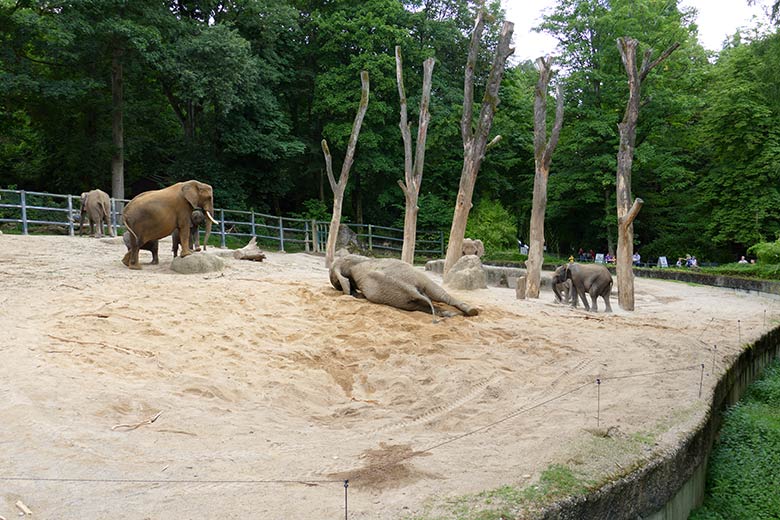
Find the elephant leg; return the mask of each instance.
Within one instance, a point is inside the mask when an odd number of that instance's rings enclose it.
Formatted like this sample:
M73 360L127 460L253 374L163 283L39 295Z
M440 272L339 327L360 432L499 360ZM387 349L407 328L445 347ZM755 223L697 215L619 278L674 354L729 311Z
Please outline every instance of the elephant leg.
M129 267L130 263L131 254L131 250L128 250L126 254L124 256L122 260L122 262L124 265Z
M183 258L193 253L190 249L189 238L190 233L189 224L185 227L179 225L179 237L181 248L181 257Z
M587 293L584 287L580 288L578 288L578 293L581 299L586 311L590 311L590 306L587 300Z
M610 298L611 286L610 287L602 296L604 300L605 304L605 312L609 313L613 313L610 302Z
M190 238L191 244L191 249L194 251L199 251L201 250L199 242L199 232L198 227L194 226L191 229L191 234Z
M592 302L592 309L590 309L594 312L598 312L597 299L598 295L595 291L591 291L591 294L590 294Z
M159 245L158 241L155 240L150 243L150 249L153 258L151 264L154 265L158 265L159 263L158 249Z
M475 316L479 314L479 309L457 299L453 297L442 288L432 282L430 283L426 283L419 291L433 301L441 302L456 308L462 312L465 316Z

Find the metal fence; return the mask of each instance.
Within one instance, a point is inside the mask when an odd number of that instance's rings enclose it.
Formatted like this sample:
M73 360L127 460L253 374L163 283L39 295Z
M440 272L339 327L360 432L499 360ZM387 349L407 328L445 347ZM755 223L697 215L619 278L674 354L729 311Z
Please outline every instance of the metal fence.
M257 212L215 208L215 217L220 223L212 228L212 235L219 236L221 247L226 247L228 237L235 237L239 239L255 237L258 243L266 247L277 247L281 251L325 252L330 222L270 215ZM26 235L32 232L75 235L83 224L80 219L80 196L18 190L0 189L0 223L14 224L21 233ZM403 229L366 224L343 223L355 234L351 237L356 247L363 251L378 255L399 256L403 246ZM444 232L440 230L435 231L417 230L415 253L421 256L444 256ZM128 199L111 199L111 226L114 234L119 234L124 228L122 224L122 210Z

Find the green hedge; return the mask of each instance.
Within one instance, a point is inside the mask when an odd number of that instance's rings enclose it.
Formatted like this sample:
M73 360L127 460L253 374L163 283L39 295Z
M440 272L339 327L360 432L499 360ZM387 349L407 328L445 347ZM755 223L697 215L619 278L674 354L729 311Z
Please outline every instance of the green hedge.
M762 378L751 385L745 397L726 414L720 438L711 456L708 468L706 497L703 506L691 513L690 520L759 520L780 518L780 361L776 361L765 370Z

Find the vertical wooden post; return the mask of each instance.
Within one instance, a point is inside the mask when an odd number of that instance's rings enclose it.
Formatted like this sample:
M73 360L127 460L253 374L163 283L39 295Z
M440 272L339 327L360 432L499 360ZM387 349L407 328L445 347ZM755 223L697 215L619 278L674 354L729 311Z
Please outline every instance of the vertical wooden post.
M308 221L305 221L304 223L305 239L304 237L305 248L305 252L310 252L310 238L309 225Z
M251 217L250 215L251 221L251 234L254 239L256 236L256 223L255 214L254 210L251 210Z

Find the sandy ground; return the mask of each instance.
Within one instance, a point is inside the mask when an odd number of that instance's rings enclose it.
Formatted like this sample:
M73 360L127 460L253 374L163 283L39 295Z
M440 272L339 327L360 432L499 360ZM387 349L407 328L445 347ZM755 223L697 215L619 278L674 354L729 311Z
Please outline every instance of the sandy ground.
M434 324L429 314L405 312L342 295L330 287L322 257L269 252L265 263L229 260L223 273L181 275L169 270L170 250L161 244L161 265L130 272L120 262L125 247L92 238L0 236L0 516L15 518L19 499L33 511L33 518L71 519L344 518L344 478L349 478L348 510L350 519L393 519L417 516L449 518L448 499L508 485L528 487L552 464L563 463L595 478L620 474L630 465L669 448L706 413L705 403L717 375L743 344L759 336L780 314L778 300L714 288L636 279L636 312L622 312L613 297L614 315L595 314L553 303L551 291L536 300L516 300L514 290L501 288L452 293L483 310L477 318L453 317ZM595 380L602 377L598 411ZM704 362L703 396L698 396Z

